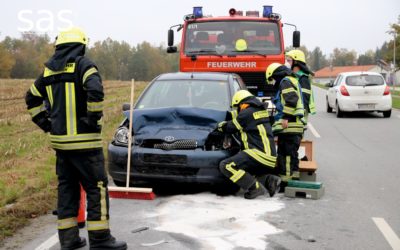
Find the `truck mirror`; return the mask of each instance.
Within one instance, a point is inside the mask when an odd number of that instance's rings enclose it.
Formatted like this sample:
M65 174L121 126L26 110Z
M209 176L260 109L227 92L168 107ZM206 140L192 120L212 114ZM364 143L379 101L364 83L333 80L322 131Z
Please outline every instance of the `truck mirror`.
M171 29L169 29L168 32L168 44L169 48L171 46L173 46L174 42L174 31Z
M300 47L300 31L297 31L297 30L293 32L293 47L296 48Z
M170 46L168 47L167 48L167 53L176 53L177 51L177 47L175 46Z

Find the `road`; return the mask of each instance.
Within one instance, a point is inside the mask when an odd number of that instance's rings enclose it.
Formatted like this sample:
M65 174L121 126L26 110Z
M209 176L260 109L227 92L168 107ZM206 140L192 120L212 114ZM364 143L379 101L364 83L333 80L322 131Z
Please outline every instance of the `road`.
M294 199L287 198L280 194L273 198L265 197L251 201L242 199L239 195L221 197L204 190L198 193L181 195L177 192L173 195L162 195L151 201L111 199L111 224L113 232L117 237L128 242L130 249L297 249L400 249L400 195L398 189L400 174L398 159L400 142L400 111L394 111L389 119L381 118L381 114L365 114L336 118L335 114L325 113L325 90L315 88L318 114L310 119L313 129L309 129L305 138L314 141L315 158L318 164L317 179L325 184L326 194L319 200L314 200L298 198ZM15 237L6 241L6 248L39 249L58 249L55 226L55 218L50 215L38 219L33 225L24 229ZM132 231L146 226L149 229L139 232Z

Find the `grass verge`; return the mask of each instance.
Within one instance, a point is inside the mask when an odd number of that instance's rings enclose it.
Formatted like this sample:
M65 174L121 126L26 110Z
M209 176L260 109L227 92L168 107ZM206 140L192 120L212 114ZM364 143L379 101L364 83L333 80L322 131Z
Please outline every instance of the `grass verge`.
M30 219L45 214L56 207L56 195L57 179L55 173L55 159L54 152L50 147L48 136L39 129L32 123L24 101L24 95L34 80L16 80L2 79L0 85L0 161L0 246L5 237L11 236L20 228L29 223ZM103 147L105 151L108 143L111 139L117 126L122 120L122 103L130 101L130 82L112 81L104 81L105 101L103 137ZM142 82L135 82L135 96L138 97L148 83Z

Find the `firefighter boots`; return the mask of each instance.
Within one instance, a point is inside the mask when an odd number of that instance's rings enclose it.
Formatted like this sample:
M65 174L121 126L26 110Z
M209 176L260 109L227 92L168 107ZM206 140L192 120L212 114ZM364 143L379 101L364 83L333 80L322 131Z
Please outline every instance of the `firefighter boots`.
M104 250L108 249L121 250L126 250L127 246L126 242L122 241L117 241L110 233L110 229L105 229L107 230L100 230L90 231L88 232L89 234L90 250Z
M266 177L265 186L267 189L270 196L271 197L272 197L279 191L280 187L281 181L280 177L273 175L267 175Z
M264 186L257 181L249 188L249 190L244 194L244 198L249 199L253 199L261 195L264 195L266 192L266 190Z
M58 230L59 239L61 247L61 250L72 250L80 248L86 246L86 239L82 237L79 237L79 228L77 227L73 227L71 228Z

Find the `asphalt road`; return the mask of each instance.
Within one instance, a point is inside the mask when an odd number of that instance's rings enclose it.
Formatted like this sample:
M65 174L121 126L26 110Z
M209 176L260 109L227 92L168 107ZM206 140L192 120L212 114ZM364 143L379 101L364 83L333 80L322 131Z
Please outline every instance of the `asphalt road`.
M391 118L382 118L382 114L358 114L340 118L325 112L325 90L315 88L318 114L310 119L314 131L308 130L306 138L314 141L315 158L318 164L317 179L325 184L326 194L319 200L285 198L282 193L273 198L265 197L251 201L245 200L238 195L221 197L211 193L206 189L189 190L185 187L160 196L151 201L111 199L111 225L113 233L117 238L127 241L130 249L297 249L400 249L400 196L399 192L400 166L398 162L400 151L400 111L394 111ZM35 220L32 225L24 229L15 237L7 240L5 248L30 249L58 249L55 226L55 217L48 215ZM131 232L144 227L147 229L140 232ZM83 229L82 235L86 234Z

